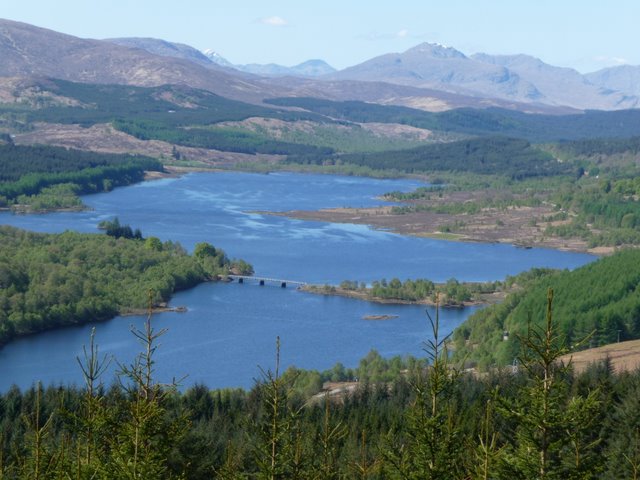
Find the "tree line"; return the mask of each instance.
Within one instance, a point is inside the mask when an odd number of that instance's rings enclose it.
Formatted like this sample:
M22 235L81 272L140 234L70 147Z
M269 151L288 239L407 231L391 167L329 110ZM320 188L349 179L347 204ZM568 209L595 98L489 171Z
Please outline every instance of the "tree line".
M0 208L17 204L29 205L38 209L48 209L81 205L77 195L106 191L143 180L145 171L162 171L164 166L158 161L145 156L104 154L47 146L17 146L10 144L0 145Z
M417 302L425 301L438 302L442 305L449 306L459 306L471 300L478 300L481 294L493 293L503 288L505 283L497 281L481 283L461 282L454 278L450 279L443 283L437 284L427 279L408 279L403 282L396 277L388 281L384 279L373 281L369 287L363 282L344 280L338 286L344 292L355 292L363 294L370 300L393 300ZM335 293L335 289L325 287L321 290L326 293Z
M468 363L485 369L494 364L509 365L516 358L521 347L517 334L522 335L543 316L544 303L540 300L547 288L553 288L557 295L554 306L557 329L564 337L568 345L577 344L580 339L590 335L589 341L580 348L603 345L620 340L640 339L640 291L637 287L640 283L640 250L626 249L572 271L559 271L539 270L500 304L490 306L473 314L454 332L455 358L465 358ZM504 340L504 331L509 333L508 340Z
M486 137L440 144L430 144L414 148L390 152L359 153L338 155L331 157L310 155L290 156L286 160L291 163L306 163L323 165L337 163L364 166L376 170L393 169L404 173L447 172L466 172L474 174L507 176L515 181L533 177L561 175L570 173L572 167L559 163L549 154L535 148L526 140L503 137Z
M227 127L207 128L192 127L188 128L180 128L160 122L143 119L119 119L112 122L115 128L142 140L160 140L179 145L217 150L252 154L256 153L278 155L315 155L326 156L335 152L332 148L288 142L273 139L266 136L240 129Z
M564 115L530 114L517 111L497 108L478 109L470 108L453 109L442 112L432 112L400 106L374 104L360 101L336 101L307 97L271 98L268 102L278 106L299 107L334 119L357 122L399 123L426 129L476 136L486 136L501 135L521 138L537 143L607 137L615 138L636 136L640 134L640 113L636 110L624 110L612 112L590 111L578 114Z
M131 331L141 341L141 352L130 364L118 364L120 382L109 387L102 382L109 359L102 355L93 335L79 360L85 382L83 387L42 387L38 384L23 393L14 387L1 396L0 473L8 478L50 479L64 478L313 479L317 478L404 479L455 479L462 478L529 479L604 479L633 478L640 466L638 403L639 373L615 373L609 361L595 364L581 374L557 360L566 352L554 323L554 291L548 290L541 325L522 337L519 369L494 369L482 377L467 373L451 360L445 340L438 336L438 316L430 318L434 336L425 346L426 360L382 361L371 355L361 363L361 373L382 367L396 372L387 380L377 382L364 375L352 393L311 398L299 387L319 373L294 369L280 370L278 340L274 365L263 371L252 390L211 390L199 384L180 393L175 384L161 384L153 374L154 356L161 332L154 330L150 316L143 329Z
M175 291L192 287L203 281L225 275L232 269L241 269L243 274L252 272L251 266L243 262L230 261L223 251L203 242L191 256L177 243L160 241L157 237L129 239L97 234L82 234L69 231L61 234L45 234L33 233L0 225L0 343L4 344L16 336L72 324L78 324L108 319L124 312L147 307L146 291L153 290L153 306L166 302Z

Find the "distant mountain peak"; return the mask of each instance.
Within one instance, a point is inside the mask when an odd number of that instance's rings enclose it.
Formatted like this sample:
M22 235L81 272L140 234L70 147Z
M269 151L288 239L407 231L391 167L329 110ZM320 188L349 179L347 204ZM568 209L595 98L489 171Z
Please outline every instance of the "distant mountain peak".
M202 52L208 59L217 64L224 67L235 68L235 66L216 51L210 48L208 48Z
M424 42L406 51L405 53L422 54L427 54L432 57L439 58L466 58L466 56L461 52L452 47L437 43Z
M142 37L125 37L123 38L116 38L106 39L105 41L125 47L144 50L155 55L178 58L188 60L199 64L206 67L215 67L211 60L204 55L198 50L186 44L171 42L161 39Z
M311 59L290 68L292 69L293 73L305 76L319 76L328 74L332 73L337 70L322 59Z
M282 77L286 76L303 77L316 77L333 73L337 71L322 59L311 59L292 67L288 67L272 63L266 64L253 64L239 65L233 64L228 61L213 49L205 49L202 53L213 62L219 65L226 67L233 68L239 71L256 75L270 77Z

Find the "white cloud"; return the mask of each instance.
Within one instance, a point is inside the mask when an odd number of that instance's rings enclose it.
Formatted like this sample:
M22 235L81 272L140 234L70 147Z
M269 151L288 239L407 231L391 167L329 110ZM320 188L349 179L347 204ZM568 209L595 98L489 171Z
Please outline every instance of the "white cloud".
M409 31L406 29L402 29L396 33L396 37L399 38L405 38L409 35Z
M283 27L288 25L288 22L286 20L279 16L270 16L268 17L264 17L257 20L260 23L271 26L278 27Z

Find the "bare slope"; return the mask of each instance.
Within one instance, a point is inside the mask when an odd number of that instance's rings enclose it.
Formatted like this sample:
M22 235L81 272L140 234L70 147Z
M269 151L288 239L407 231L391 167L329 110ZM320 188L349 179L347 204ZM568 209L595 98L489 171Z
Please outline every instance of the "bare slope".
M156 86L166 84L186 85L207 90L229 98L255 102L267 97L283 93L280 89L227 73L220 67L206 68L190 60L155 55L139 48L130 48L105 41L83 39L22 23L0 19L0 77L51 77L86 83L123 84L142 86Z
M637 370L640 366L640 340L624 341L573 353L561 357L561 361L566 363L571 362L577 372L583 372L590 364L608 360L611 362L611 366L618 372L628 371L631 372Z

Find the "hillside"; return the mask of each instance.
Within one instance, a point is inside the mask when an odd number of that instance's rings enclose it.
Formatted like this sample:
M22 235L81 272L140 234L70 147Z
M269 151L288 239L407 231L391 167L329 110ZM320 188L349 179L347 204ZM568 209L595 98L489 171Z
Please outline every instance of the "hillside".
M553 66L545 63L539 59L528 55L498 55L476 54L470 59L489 64L503 67L516 74L520 78L532 83L540 95L539 101L548 104L562 105L580 109L615 109L634 108L638 106L637 99L631 98L637 95L626 88L616 88L606 87L590 81L590 77L581 74L573 69Z
M158 238L141 239L117 238L103 234L82 234L70 231L60 234L47 234L33 233L5 226L0 226L0 241L3 246L0 256L0 304L4 305L0 312L0 346L15 337L66 325L74 325L108 319L134 309L143 310L149 306L149 300L156 307L167 302L175 291L192 287L205 280L228 272L231 265L223 251L210 247L210 252L202 255L188 255L180 245L169 242L162 243ZM147 293L152 289L153 297L149 298Z
M544 320L547 288L554 290L553 317L567 347L578 344L580 348L603 345L617 341L640 338L640 250L623 250L610 257L606 257L573 271L560 271L550 274L545 274L527 283L521 292L510 294L502 304L491 306L472 315L454 334L454 340L457 358L465 358L471 363L486 367L494 363L501 365L511 364L519 354L520 346L518 335L525 335L529 321L534 326L540 326ZM508 340L503 340L504 331L509 333ZM587 337L585 345L579 343Z
M130 85L74 82L58 79L37 79L23 84L23 94L13 98L13 102L8 102L0 106L0 114L4 111L24 115L27 121L37 121L53 123L72 123L90 125L120 118L132 120L136 118L178 125L211 124L223 121L241 120L254 116L290 120L305 119L323 121L330 121L314 113L293 112L280 108L270 108L239 101L215 94L205 89L200 89L182 85L168 85L144 87Z
M283 90L227 73L223 68L214 65L210 68L199 65L190 60L179 58L155 55L139 48L130 48L105 41L78 38L23 23L0 19L0 56L3 60L0 64L0 77L50 77L78 82L146 86L156 86L168 84L185 85L210 91L226 97L245 101L258 102L267 96L271 96Z
M294 106L332 118L357 122L386 122L406 124L421 128L472 135L503 135L521 138L534 142L546 142L585 139L593 137L628 137L640 134L640 110L600 111L589 111L578 114L543 114L523 113L515 110L494 108L476 109L467 108L451 109L440 112L432 112L400 106L374 104L358 101L335 102L330 100L306 97L292 98L269 98L268 103L279 106Z
M487 175L503 175L515 179L521 179L529 177L559 175L569 173L570 166L560 164L551 156L534 148L525 140L500 137L485 137L483 138L459 141L441 144L427 145L401 151L364 154L352 154L340 156L343 162L369 167L373 169L394 169L408 173L440 171L473 173Z
M140 49L159 56L177 58L191 61L202 66L216 70L220 70L219 66L203 53L196 49L188 45L151 38L127 37L129 38L117 38L107 39L105 40L114 44L130 48Z
M160 162L152 158L128 154L118 155L83 151L46 145L22 146L10 142L0 145L0 208L22 212L33 211L49 211L59 209L80 209L84 206L78 195L100 192L142 181L145 177L145 172L162 172L163 168Z
M595 364L606 362L611 366L613 370L619 373L637 371L640 366L640 340L632 340L609 344L601 347L592 348L564 355L560 360L566 364L571 364L576 372L580 373L585 371Z
M586 75L586 78L592 83L607 89L626 92L630 95L640 96L640 66L626 65L607 68Z
M456 49L436 44L423 43L402 53L390 53L370 59L358 65L347 68L332 75L333 79L345 79L367 81L380 81L427 88L436 88L456 93L477 93L482 90L485 96L504 98L532 103L540 100L542 96L535 86L513 74L504 67L476 61L467 57Z

